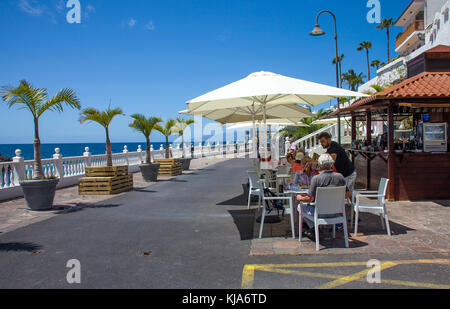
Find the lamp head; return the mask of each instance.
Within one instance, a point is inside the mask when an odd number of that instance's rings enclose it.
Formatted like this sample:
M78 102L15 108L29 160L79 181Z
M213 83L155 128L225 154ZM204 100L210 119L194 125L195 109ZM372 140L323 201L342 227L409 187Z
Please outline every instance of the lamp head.
M320 28L319 24L316 24L313 30L310 34L312 36L321 36L325 34L325 32Z

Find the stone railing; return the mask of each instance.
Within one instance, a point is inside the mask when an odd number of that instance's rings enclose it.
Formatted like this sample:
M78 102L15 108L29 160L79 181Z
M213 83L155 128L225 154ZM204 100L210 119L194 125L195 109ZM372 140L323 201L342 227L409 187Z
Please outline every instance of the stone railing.
M60 149L56 148L52 159L42 159L44 177L58 177L60 180L58 186L60 188L76 185L79 178L84 177L85 173L85 167L94 166L106 166L106 155L91 155L87 146L82 156L65 158L60 153ZM15 156L11 162L0 162L0 201L23 196L22 190L19 183L19 179L31 179L33 176L33 168L34 160L25 160L22 156L22 151L19 149L15 151ZM245 144L229 144L223 145L210 145L202 146L201 144L193 149L193 157L191 153L191 146L185 145L185 158L199 158L203 157L220 155L240 153L245 152ZM113 165L128 165L130 173L135 173L139 171L139 166L146 158L146 154L139 145L137 152L129 152L128 147L124 145L124 149L122 153L116 153L112 155ZM165 150L163 146L158 150L154 150L152 145L151 150L152 160L165 157ZM181 158L183 152L179 144L176 148L170 148L171 156L175 158Z

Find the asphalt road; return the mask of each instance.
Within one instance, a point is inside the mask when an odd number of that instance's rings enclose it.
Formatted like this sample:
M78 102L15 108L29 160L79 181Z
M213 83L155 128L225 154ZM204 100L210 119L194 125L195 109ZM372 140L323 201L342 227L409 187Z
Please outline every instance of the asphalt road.
M251 161L244 159L234 159L177 178L171 181L162 181L145 189L133 191L91 207L59 215L43 222L36 223L0 236L0 288L207 288L241 288L244 266L256 264L278 264L365 261L375 257L381 260L444 259L449 257L440 255L406 256L348 256L342 255L249 257L254 214L246 209L246 198L243 194L242 184L246 181L246 170L251 167ZM307 271L326 275L311 276L300 272L288 274L278 271L254 271L251 288L313 288L331 281L335 278L366 270L365 265L326 267L318 266ZM433 264L412 264L398 266L385 271L390 278L411 282L423 281L435 284L449 284L449 265ZM75 258L81 263L81 284L69 284L66 279L68 269L66 263ZM339 287L349 288L362 287L403 287L400 285L384 284L373 286L360 279Z

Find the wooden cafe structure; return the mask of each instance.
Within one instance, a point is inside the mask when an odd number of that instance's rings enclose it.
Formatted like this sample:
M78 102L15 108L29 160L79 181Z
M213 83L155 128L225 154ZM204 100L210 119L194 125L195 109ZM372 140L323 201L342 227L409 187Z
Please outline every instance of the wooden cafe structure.
M428 51L407 63L407 79L402 82L371 96L355 102L348 107L330 114L326 118L332 118L339 114L352 119L352 147L349 151L358 173L357 184L373 190L377 188L380 178L384 177L390 179L388 194L389 200L419 200L450 199L450 158L448 133L450 120L450 47L444 46L439 46ZM357 136L357 122L366 122L366 137L364 147L359 147ZM372 123L377 121L383 122L384 134L373 140L372 135ZM427 146L426 140L431 140L433 135L446 138L435 148ZM408 121L410 130L397 130L402 128L401 121ZM431 138L423 136L427 133Z

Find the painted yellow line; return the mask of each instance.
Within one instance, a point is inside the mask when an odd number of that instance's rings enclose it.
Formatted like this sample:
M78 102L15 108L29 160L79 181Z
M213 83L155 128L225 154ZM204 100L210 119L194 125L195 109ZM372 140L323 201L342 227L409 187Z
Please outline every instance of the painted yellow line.
M241 288L244 289L250 289L253 287L254 277L255 267L252 265L245 265L243 270Z
M370 269L365 270L359 273L352 275L343 277L338 275L326 274L300 271L285 269L288 268L310 268L333 267L367 266L367 262L339 262L335 263L315 263L293 264L263 264L245 265L243 270L241 287L244 289L251 289L253 286L255 271L260 271L284 274L291 274L300 276L335 279L334 284L335 286L338 282L344 282L343 284L353 281L366 281L366 279L361 277L366 276ZM408 260L386 261L382 264L382 269L386 269L398 265L425 264L445 264L450 265L450 259L437 259L433 260L427 259L422 259L418 260ZM402 286L427 288L442 289L450 289L450 285L446 285L427 283L393 280L382 280L382 284L386 284ZM342 285L341 283L336 286ZM330 286L332 285L330 281Z
M450 285L436 284L431 283L413 282L408 281L392 280L382 280L382 284L386 284L402 286L415 287L421 288L436 289L450 289Z
M318 273L299 271L290 269L286 269L265 267L262 267L255 270L261 271L281 274L302 276L306 277L310 277L330 279L339 279L343 276L338 275ZM450 289L450 285L436 284L430 283L416 282L396 280L387 280L383 279L381 284L385 284L401 286L413 287L435 289ZM367 282L367 280L361 277L356 281L363 282ZM247 282L248 288L252 288L253 282Z
M347 276L340 277L340 278L317 287L315 288L320 289L329 289L338 287L344 285L353 281L357 281L368 275L367 274L373 269L369 268L357 273ZM382 262L380 266L381 271L395 266L397 265L396 263L388 262Z
M257 265L259 264L250 265L256 268L266 267L275 268L281 267L284 268L306 268L337 267L343 267L367 265L367 260L362 262L342 262L320 263L314 263L292 264L263 264ZM450 264L450 259L437 259L433 260L427 259L421 259L417 260L401 260L385 261L388 262L392 262L400 265L415 264Z

